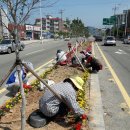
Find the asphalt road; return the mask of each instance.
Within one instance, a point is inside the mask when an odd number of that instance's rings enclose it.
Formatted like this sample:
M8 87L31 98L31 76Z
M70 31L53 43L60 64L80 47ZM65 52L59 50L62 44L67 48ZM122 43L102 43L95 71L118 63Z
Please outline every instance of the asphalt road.
M104 118L106 130L129 130L130 128L130 113L129 115L130 109L126 102L129 101L130 91L130 45L122 44L121 42L117 41L117 46L103 46L103 43L100 42L98 43L99 47L102 51L110 65L112 67L111 70L114 71L119 80L115 80L112 75L109 68L108 68L96 45L95 46L95 51L96 57L98 57L100 59L103 64L103 70L98 73L102 98L104 114ZM120 87L122 82L122 88L119 89L119 85ZM127 92L125 93L124 94L124 89ZM126 98L127 96L128 93L128 99Z
M26 45L24 51L21 51L20 54L21 59L25 61L29 61L33 63L34 67L35 68L36 68L40 66L53 58L55 58L56 53L57 49L61 49L65 51L69 49L68 48L67 45L68 41L61 40L57 40L55 41L47 41L42 44L37 42L38 43L34 43ZM11 53L13 54L0 54L0 79L7 73L9 69L13 64L13 63L15 60L15 53ZM71 43L74 44L76 43L76 40L75 39L71 39Z

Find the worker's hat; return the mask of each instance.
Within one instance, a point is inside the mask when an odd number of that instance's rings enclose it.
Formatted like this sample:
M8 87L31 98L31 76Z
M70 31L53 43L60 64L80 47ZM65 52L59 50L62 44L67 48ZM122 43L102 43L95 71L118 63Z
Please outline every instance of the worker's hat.
M81 90L83 90L82 85L83 87L84 82L81 77L77 76L71 78L69 78L73 83L75 86L76 87Z
M56 51L58 52L56 53L59 53L63 50L60 49Z

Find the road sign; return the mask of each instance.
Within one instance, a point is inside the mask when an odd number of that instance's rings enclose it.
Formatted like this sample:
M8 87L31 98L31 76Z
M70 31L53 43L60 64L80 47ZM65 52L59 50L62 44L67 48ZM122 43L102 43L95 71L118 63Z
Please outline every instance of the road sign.
M111 16L110 19L109 23L112 25L116 23L116 16Z
M109 25L109 18L103 18L103 25Z

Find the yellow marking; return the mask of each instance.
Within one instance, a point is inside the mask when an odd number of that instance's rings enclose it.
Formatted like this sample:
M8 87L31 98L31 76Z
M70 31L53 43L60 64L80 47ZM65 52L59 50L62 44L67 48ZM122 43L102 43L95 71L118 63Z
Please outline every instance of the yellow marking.
M34 72L36 72L48 64L50 63L55 59L53 59L51 60L37 68L37 69L34 70ZM33 74L30 73L26 76L31 76Z
M35 72L39 70L45 66L53 61L55 59L53 59L51 60L37 68L37 69L34 70ZM6 88L2 88L0 91L0 94L4 92L5 90L6 92ZM29 73L28 76L31 76L33 74ZM32 82L32 81L31 80L31 82Z
M2 88L0 91L0 93L3 93L6 89L7 88Z
M130 98L122 83L119 79L118 77L112 68L105 56L100 48L96 42L96 44L98 49L102 56L110 71L115 81L116 82L119 89L125 101L129 108L130 108Z

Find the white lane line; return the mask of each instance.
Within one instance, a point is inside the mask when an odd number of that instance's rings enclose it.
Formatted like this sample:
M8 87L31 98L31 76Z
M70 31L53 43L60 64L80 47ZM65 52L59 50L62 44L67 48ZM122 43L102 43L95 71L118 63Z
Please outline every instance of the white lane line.
M128 54L126 52L120 49L117 49L119 50L114 53L121 54Z
M42 49L37 51L35 51L27 54L25 55L30 55L35 53L40 52L46 49Z

